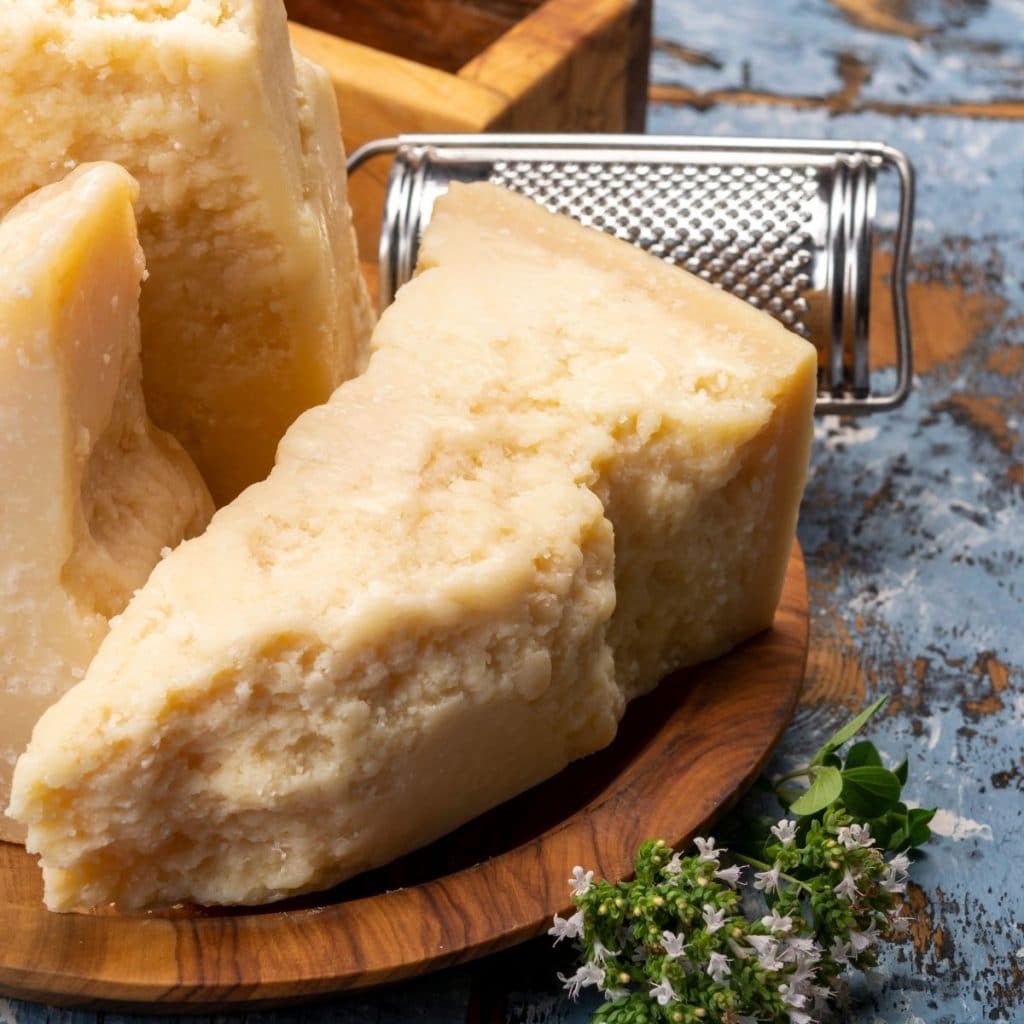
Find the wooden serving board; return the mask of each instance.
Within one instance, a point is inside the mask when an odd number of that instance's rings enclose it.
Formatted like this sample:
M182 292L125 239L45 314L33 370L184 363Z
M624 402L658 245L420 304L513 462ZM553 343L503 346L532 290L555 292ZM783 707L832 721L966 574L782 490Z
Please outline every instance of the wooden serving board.
M400 133L510 131L638 132L645 128L652 0L386 0L286 0L295 46L330 72L339 103L345 147L349 153L366 141ZM376 250L390 157L379 157L364 167L349 190L361 249L365 254Z
M62 1005L191 1012L282 1003L404 978L502 949L541 933L568 903L566 880L576 863L610 879L628 875L637 846L647 838L660 837L677 844L699 833L749 786L789 722L802 684L808 643L807 589L803 558L795 545L774 627L722 658L665 680L654 693L632 703L610 748L575 763L552 780L495 809L429 847L332 891L261 909L206 911L194 908L138 916L49 914L42 906L38 867L22 848L0 842L0 994Z

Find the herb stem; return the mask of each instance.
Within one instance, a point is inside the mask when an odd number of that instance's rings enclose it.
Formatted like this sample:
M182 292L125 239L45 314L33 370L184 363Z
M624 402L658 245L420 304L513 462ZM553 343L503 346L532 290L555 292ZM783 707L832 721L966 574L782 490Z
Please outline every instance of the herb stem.
M759 859L743 854L734 852L734 857L750 866L763 871L769 871L773 870L773 866ZM805 882L789 874L779 871L779 877L809 893L813 893L814 889Z
M783 806L787 808L798 799L803 791L789 787L785 787L779 786L775 791L775 795L779 799Z
M810 776L814 766L808 765L794 770L783 775L774 780L773 788L777 791L780 785L792 779Z

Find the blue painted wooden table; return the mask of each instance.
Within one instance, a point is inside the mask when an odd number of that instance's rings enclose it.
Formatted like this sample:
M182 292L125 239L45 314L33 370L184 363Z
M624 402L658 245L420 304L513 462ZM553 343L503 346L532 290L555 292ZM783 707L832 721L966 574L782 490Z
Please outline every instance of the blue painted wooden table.
M777 757L781 765L808 754L840 719L878 693L892 693L888 714L872 730L879 747L911 756L910 797L941 807L933 826L939 835L913 873L911 935L887 950L881 969L854 989L851 1006L836 1019L875 1024L967 1024L984 1021L1024 1021L1024 887L1020 878L1024 801L1024 430L1024 5L1018 0L775 0L709 4L688 0L657 0L649 128L656 132L882 139L908 151L920 176L910 303L918 367L913 396L901 410L865 421L821 420L800 528L810 579L812 638L806 694ZM310 1008L244 1016L252 1024L389 1024L408 1021L531 1024L587 1021L593 1004L565 1001L554 975L568 963L540 941L465 968ZM92 1024L96 1016L0 1000L0 1024ZM880 330L875 358L885 361L885 330Z

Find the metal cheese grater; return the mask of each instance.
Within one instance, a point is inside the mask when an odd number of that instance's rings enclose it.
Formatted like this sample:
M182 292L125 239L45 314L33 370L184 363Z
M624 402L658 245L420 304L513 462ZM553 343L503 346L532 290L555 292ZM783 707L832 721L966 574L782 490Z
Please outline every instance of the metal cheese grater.
M888 409L901 403L910 390L912 363L905 280L913 213L913 170L904 153L880 143L645 136L499 135L405 135L371 142L354 151L348 163L351 174L373 156L393 153L379 245L380 301L382 310L414 272L419 242L436 198L454 181L490 181L528 196L550 208L614 235L693 272L761 308L816 344L819 352L819 412L846 414ZM882 390L871 379L868 346L872 254L875 245L892 249L891 294L897 358L895 381L887 371ZM876 213L881 182L898 186L882 216Z

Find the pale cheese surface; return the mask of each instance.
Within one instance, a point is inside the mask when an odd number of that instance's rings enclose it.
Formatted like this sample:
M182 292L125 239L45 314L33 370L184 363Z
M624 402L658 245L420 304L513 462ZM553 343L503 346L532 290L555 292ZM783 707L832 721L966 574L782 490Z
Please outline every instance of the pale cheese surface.
M175 435L198 464L219 504L269 473L278 441L299 412L326 399L340 382L362 368L372 316L356 257L335 97L327 74L292 53L281 0L39 0L0 1L0 213L34 189L57 180L82 161L111 160L127 168L140 181L139 230L150 274L142 293L143 363L147 402L156 422Z
M196 469L174 439L153 426L146 414L140 379L138 300L144 266L131 207L138 188L126 172L110 164L86 166L21 202L0 224L0 480L0 700L0 797L6 804L14 765L41 713L82 676L108 628L108 619L121 611L165 550L201 530L212 515L211 499ZM0 819L0 839L21 840L24 831L7 818Z
M711 657L770 624L788 557L809 454L816 360L813 347L746 305L644 254L491 186L455 186L438 204L422 245L420 270L377 324L369 369L298 420L283 438L273 474L218 513L207 532L163 560L107 638L84 681L46 715L18 769L12 808L42 856L48 905L58 910L113 901L127 907L175 902L256 903L331 884L415 848L611 741L626 701L676 666Z

